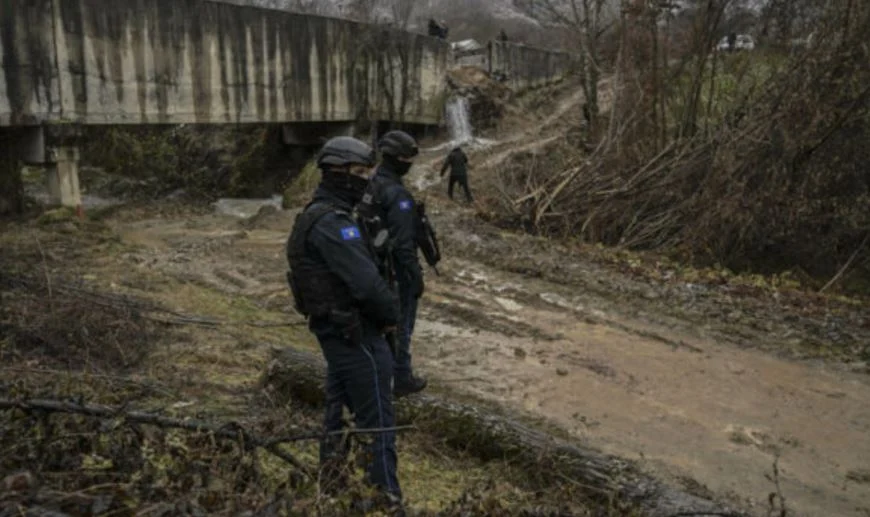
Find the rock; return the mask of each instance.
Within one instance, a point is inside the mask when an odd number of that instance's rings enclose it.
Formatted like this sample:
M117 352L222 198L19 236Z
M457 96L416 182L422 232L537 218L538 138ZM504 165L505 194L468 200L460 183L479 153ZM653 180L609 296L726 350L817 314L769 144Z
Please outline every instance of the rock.
M559 376L567 376L569 372L568 371L567 369L561 368L557 368L557 370L556 371Z
M516 358L523 359L527 356L527 354L525 350L521 348L518 347L514 349L514 355Z

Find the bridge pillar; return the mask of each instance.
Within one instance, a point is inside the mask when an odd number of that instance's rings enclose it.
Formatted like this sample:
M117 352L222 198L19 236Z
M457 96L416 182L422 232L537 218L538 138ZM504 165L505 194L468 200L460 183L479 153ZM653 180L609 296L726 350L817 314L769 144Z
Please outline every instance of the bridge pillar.
M81 196L79 184L79 161L80 155L78 147L72 146L61 146L49 150L48 155L49 161L46 165L50 202L54 205L59 205L65 207L81 208Z
M81 135L81 129L75 125L41 126L27 128L21 132L22 139L19 150L22 161L29 165L41 167L45 171L49 196L49 205L70 207L79 209L81 205L81 196L79 184L79 150L78 145Z

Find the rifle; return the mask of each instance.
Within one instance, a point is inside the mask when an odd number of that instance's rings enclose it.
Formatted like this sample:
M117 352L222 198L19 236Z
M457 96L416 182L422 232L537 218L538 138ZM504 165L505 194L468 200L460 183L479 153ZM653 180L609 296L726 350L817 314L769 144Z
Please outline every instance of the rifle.
M382 276L391 290L395 288L396 281L392 261L392 256L389 237L389 233L387 229L380 229L372 242L376 256L381 258L379 268ZM398 353L398 342L396 332L386 332L384 336L395 359ZM375 224L379 223L379 219L376 218Z
M435 230L425 211L425 203L421 202L417 204L417 244L423 255L428 265L435 271L436 275L440 276L437 265L441 258L440 249Z

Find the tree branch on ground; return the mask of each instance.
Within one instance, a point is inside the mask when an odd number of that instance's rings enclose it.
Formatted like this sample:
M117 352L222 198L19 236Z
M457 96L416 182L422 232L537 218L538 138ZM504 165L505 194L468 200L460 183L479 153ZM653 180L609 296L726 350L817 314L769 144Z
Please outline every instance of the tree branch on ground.
M349 429L344 431L330 432L317 431L275 438L264 438L246 430L236 423L218 424L187 418L183 419L168 417L140 411L127 411L123 406L117 408L65 401L42 399L16 400L0 399L0 410L19 410L27 412L66 413L79 414L91 417L120 420L132 423L152 425L163 428L173 428L196 432L205 432L217 438L238 441L245 449L260 448L266 450L290 464L309 477L314 477L314 472L293 455L279 447L281 444L312 440L319 440L329 436L375 434L414 429L413 425L371 429Z

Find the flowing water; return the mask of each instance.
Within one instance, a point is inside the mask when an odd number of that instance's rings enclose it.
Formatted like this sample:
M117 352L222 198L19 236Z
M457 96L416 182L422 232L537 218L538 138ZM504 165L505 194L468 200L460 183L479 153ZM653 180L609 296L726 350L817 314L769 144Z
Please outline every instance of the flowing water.
M451 149L457 146L461 146L472 149L483 149L499 142L493 140L475 137L470 119L470 108L468 99L464 97L458 96L453 98L446 104L446 118L450 139L449 141L434 147L425 150L433 153Z
M212 204L218 213L243 218L248 218L257 214L262 207L267 206L274 206L278 211L282 210L282 196L277 194L267 199L243 199L223 198Z
M462 96L451 99L446 107L447 122L451 138L451 143L458 145L467 143L473 139L473 129L470 122L468 99Z

